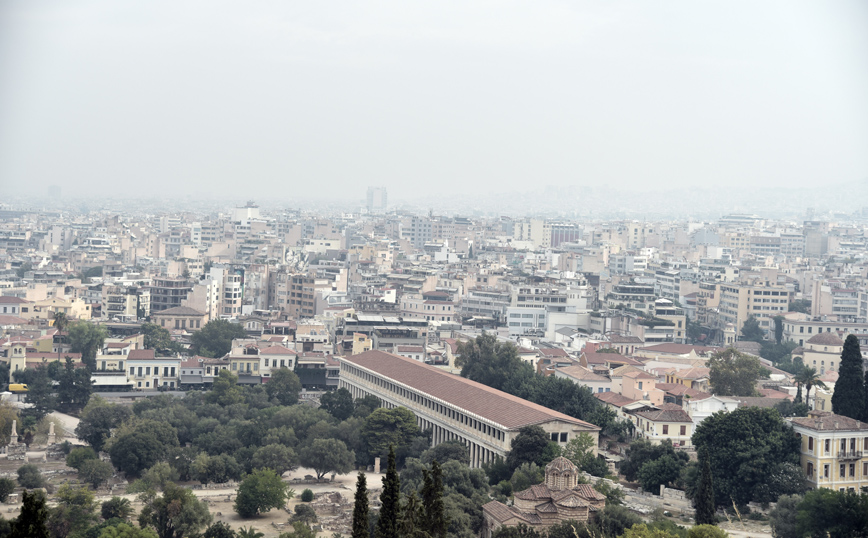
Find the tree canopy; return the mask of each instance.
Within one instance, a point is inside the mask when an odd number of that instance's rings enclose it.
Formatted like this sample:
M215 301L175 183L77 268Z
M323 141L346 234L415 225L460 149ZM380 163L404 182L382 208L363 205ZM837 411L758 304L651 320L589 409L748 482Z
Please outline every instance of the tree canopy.
M101 349L108 335L108 330L102 325L96 325L87 321L81 320L70 325L68 331L68 336L72 352L81 353L83 362L91 372L96 370L96 356Z
M198 331L194 332L191 338L191 352L196 355L207 357L221 357L227 354L231 349L231 344L233 339L243 338L247 336L245 329L240 324L235 324L223 319L216 319L210 321Z
M863 361L858 338L852 334L847 336L843 347L839 369L839 377L835 385L831 400L833 413L859 420L864 419L865 407L865 394Z
M759 379L768 377L768 371L764 368L756 357L740 353L732 347L716 353L709 359L708 364L710 370L709 378L714 394L724 396L753 396L757 394L755 387L756 383Z
M793 430L782 419L776 410L746 406L730 412L718 412L705 419L695 430L692 441L698 452L705 451L711 468L715 501L720 505L729 504L733 501L740 505L753 501L760 502L773 502L782 494L796 493L804 488L803 472L797 471L802 483L787 479L799 462L799 440ZM777 475L779 480L771 481ZM793 486L797 491L790 491Z
M250 518L274 508L283 508L288 500L294 496L294 492L288 490L287 486L276 472L270 469L259 469L246 476L238 488L235 504L235 511L243 518Z

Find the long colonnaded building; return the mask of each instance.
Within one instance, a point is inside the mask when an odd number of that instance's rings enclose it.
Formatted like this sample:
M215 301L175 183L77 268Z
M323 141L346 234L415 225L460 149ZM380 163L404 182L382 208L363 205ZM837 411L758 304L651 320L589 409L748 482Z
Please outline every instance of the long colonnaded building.
M448 440L459 440L468 446L471 467L478 467L499 457L505 457L521 427L536 425L542 427L552 440L562 445L584 432L593 438L596 451L600 428L596 426L418 361L382 351L373 350L346 357L335 357L340 361L339 387L347 388L355 399L370 395L379 398L385 408L405 407L413 411L422 430L431 429L433 446Z

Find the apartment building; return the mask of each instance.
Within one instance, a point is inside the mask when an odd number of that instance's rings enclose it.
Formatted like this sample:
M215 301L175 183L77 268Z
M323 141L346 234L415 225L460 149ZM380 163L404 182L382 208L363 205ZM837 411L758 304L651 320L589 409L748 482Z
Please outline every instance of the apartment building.
M128 371L128 379L134 384L134 388L142 390L174 389L179 387L179 371L181 359L174 357L155 357L154 350L131 350L125 360Z
M793 297L793 292L784 286L765 282L761 284L742 284L732 283L720 284L719 321L723 327L730 322L739 335L743 325L749 316L754 316L758 320L760 327L766 331L774 330L772 318L787 312L789 304Z
M170 277L155 277L150 286L150 310L155 313L171 308L180 307L194 287L187 279Z
M807 417L797 417L787 419L800 439L800 462L810 487L814 489L825 488L841 491L851 491L868 493L868 424L857 420L824 411L810 411Z
M788 318L783 321L783 340L795 342L800 346L804 346L806 342L816 335L822 333L847 334L853 334L859 339L860 345L868 350L868 323L851 323L840 321L831 321L820 319L792 319ZM806 318L808 316L800 315Z

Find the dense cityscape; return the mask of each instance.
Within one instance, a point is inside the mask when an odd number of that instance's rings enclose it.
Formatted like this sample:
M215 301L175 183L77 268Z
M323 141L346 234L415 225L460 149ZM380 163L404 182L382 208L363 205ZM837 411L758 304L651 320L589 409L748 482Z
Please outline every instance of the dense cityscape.
M0 535L21 536L40 519L51 536L307 536L319 533L359 536L422 533L439 536L724 536L722 528L736 536L859 535L868 513L868 387L862 350L868 343L868 209L835 216L808 209L799 221L733 213L708 221L569 220L538 217L463 217L395 210L384 187L371 186L351 213L262 208L251 200L229 208L171 213L55 210L9 205L0 208L0 320L4 401L1 414L5 461L0 489L15 511L0 524Z
M868 538L868 34L868 3L863 0L453 1L2 0L0 15L0 538Z

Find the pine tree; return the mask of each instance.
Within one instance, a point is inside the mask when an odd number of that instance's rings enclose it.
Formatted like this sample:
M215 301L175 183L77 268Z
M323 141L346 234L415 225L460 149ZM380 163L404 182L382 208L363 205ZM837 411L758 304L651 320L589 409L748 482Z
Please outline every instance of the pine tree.
M420 506L418 498L415 492L411 492L411 494L407 497L405 506L402 508L397 527L397 531L402 538L427 538L429 535L425 532L424 519L424 512L422 506Z
M695 510L695 520L697 525L707 524L712 525L716 524L715 510L714 491L713 487L710 461L704 449L699 456L701 471L700 480L697 487L693 501Z
M12 535L21 538L49 538L49 533L46 525L48 518L48 513L44 496L39 492L28 493L24 490L22 508L20 514L11 525Z
M424 509L424 526L430 535L436 538L445 538L448 526L443 499L442 469L436 459L432 463L431 471L423 470L423 487L421 492Z
M355 495L352 525L352 538L369 538L369 519L368 515L369 509L365 474L360 472L358 475L357 484Z
M375 534L376 538L398 538L397 526L400 513L400 483L399 476L396 469L396 464L394 446L390 445L388 460L388 465L386 475L383 480L383 491L380 496L381 506Z
M863 374L863 362L858 339L855 335L849 335L844 343L839 370L839 377L836 383L832 399L832 409L833 413L859 420L863 418L865 410L865 392Z

